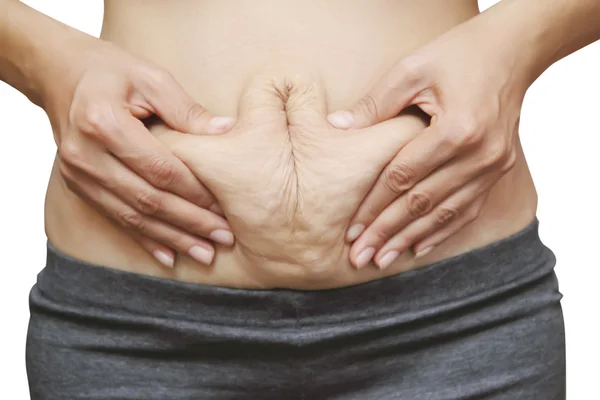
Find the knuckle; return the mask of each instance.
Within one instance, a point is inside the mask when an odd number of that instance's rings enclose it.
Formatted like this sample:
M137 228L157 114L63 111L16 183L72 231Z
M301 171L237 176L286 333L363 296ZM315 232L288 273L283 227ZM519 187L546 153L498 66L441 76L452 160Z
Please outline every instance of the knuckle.
M406 90L407 87L424 90L433 83L428 77L432 76L428 70L430 66L420 54L414 53L413 54L405 58L394 66L392 74L389 76L388 87L392 89L401 89Z
M116 125L116 119L113 107L108 103L92 103L87 106L83 112L83 118L80 122L79 127L81 132L89 136L98 137L103 137L108 131L112 131Z
M497 142L494 144L489 146L484 152L483 165L486 167L495 166L506 161L507 155L506 147L501 142Z
M417 241L417 239L414 234L403 233L394 238L394 244L396 248L398 250L407 248Z
M467 117L458 120L455 122L450 124L448 129L443 136L443 140L453 148L469 147L480 143L483 137L483 130L477 120L471 117Z
M151 190L144 190L138 194L136 200L139 211L147 215L154 215L158 213L162 208L162 202L160 196L155 191Z
M186 120L187 121L192 121L197 120L201 118L207 114L207 112L200 104L196 103L192 103L186 107L184 112L182 114L182 118Z
M444 225L457 218L459 212L457 208L448 204L440 206L440 207L436 214L436 222L440 225Z
M362 220L367 221L373 221L378 217L381 212L381 209L377 209L373 204L369 203L365 203L363 207L363 211Z
M393 163L384 171L383 178L383 183L389 191L395 194L399 194L412 186L412 183L415 177L415 172L411 167L404 163Z
M410 57L407 57L396 65L396 72L401 76L406 79L412 84L416 83L416 82L421 75L422 69L422 65L418 58L414 56Z
M382 244L386 242L393 236L397 233L396 227L392 224L387 223L385 224L379 224L373 231L373 235L375 239L376 243Z
M372 94L368 94L359 100L358 105L363 112L370 116L375 120L379 120L379 112L377 103L375 99Z
M61 167L63 163L66 164L75 166L81 164L83 160L82 152L79 146L75 143L71 141L63 142L59 148L59 157L61 161Z
M408 212L411 217L415 219L429 212L432 206L431 196L429 194L421 192L418 193L414 192L409 192L407 202L408 208Z
M60 163L59 166L59 170L63 176L72 176L74 171L71 169L75 169L88 175L92 175L97 178L97 172L86 153L78 143L71 141L64 141L59 147L58 151Z
M128 229L133 229L139 231L143 231L145 225L143 217L140 213L132 210L123 210L117 214L117 218L121 225Z
M163 188L170 187L176 184L180 181L181 177L180 173L176 170L174 166L162 157L157 155L158 156L151 157L148 163L147 170L153 183L158 186Z
M143 85L148 89L155 92L168 83L173 79L171 74L167 71L160 68L153 67L149 67L144 70L143 77Z

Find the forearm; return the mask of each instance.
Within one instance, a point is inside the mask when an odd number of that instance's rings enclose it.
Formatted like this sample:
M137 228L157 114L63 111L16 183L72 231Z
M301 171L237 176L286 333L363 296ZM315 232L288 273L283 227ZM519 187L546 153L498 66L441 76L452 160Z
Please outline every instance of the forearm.
M600 0L505 0L490 9L490 17L498 19L500 23L494 25L498 28L496 34L506 38L521 61L520 65L523 69L522 74L529 85L536 79L551 65L562 58L600 39Z
M65 59L68 46L74 37L86 35L50 18L15 0L0 0L0 79L20 91L36 104L43 107L43 93L48 83L60 77L62 66L69 62Z

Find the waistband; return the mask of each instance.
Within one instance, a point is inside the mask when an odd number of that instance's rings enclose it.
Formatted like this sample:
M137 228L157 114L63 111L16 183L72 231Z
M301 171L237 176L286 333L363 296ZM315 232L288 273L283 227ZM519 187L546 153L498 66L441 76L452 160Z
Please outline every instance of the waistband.
M541 242L538 231L539 222L536 217L529 225L511 236L462 254L418 268L380 279L348 287L311 291L287 289L241 289L189 283L123 271L81 261L60 252L48 242L47 265L38 275L37 290L49 301L79 308L109 310L159 317L227 324L253 325L297 323L308 324L326 324L341 321L367 319L388 314L407 313L443 306L449 302L473 301L474 297L487 297L523 286L553 273L556 259L552 251Z

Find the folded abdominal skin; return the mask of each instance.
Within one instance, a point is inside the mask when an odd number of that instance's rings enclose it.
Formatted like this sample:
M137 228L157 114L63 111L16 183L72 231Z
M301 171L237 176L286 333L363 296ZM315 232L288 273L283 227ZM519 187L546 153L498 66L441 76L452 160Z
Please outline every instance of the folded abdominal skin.
M236 251L249 260L263 260L306 268L319 268L339 261L339 257L348 257L342 250L346 245L344 238L350 219L384 168L401 148L425 128L428 121L417 113L408 112L386 122L364 129L344 131L333 128L327 121L326 95L318 76L290 71L257 75L250 79L240 98L236 124L229 133L217 136L180 133L161 125L152 126L151 131L172 151L189 166L198 179L208 187L218 200L236 236Z

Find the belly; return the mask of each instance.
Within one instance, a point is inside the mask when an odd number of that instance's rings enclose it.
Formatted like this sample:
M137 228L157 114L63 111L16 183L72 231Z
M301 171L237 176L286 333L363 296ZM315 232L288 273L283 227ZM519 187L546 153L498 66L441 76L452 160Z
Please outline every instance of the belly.
M228 134L219 136L191 135L170 130L163 124L154 124L149 130L182 160L216 197L237 238L234 249L235 263L247 271L255 270L262 280L285 275L294 280L322 280L349 267L347 245L344 238L352 215L383 169L400 149L424 129L428 119L425 115L409 111L389 121L366 129L343 131L331 127L326 120L326 92L317 75L308 74L297 62L292 68L283 65L256 75L249 82L240 99L237 123Z
M371 267L356 272L350 265L344 235L352 214L379 174L398 150L427 124L424 117L408 113L380 126L361 131L342 132L331 128L325 121L326 112L352 104L400 57L478 12L475 1L429 1L330 1L270 1L246 2L221 1L137 2L107 2L102 37L168 69L193 97L215 114L239 116L237 125L229 134L218 137L195 137L174 132L159 124L150 130L168 145L216 195L237 238L233 249L218 247L213 265L207 268L179 255L174 271L165 271L123 232L96 213L67 190L55 168L52 175L46 203L46 228L49 238L58 249L89 262L138 272L197 282L239 287L323 288L354 284L418 266L408 253L383 272ZM448 257L506 236L525 226L535 215L535 192L522 154L516 167L494 189L478 221L456 235L421 262Z

